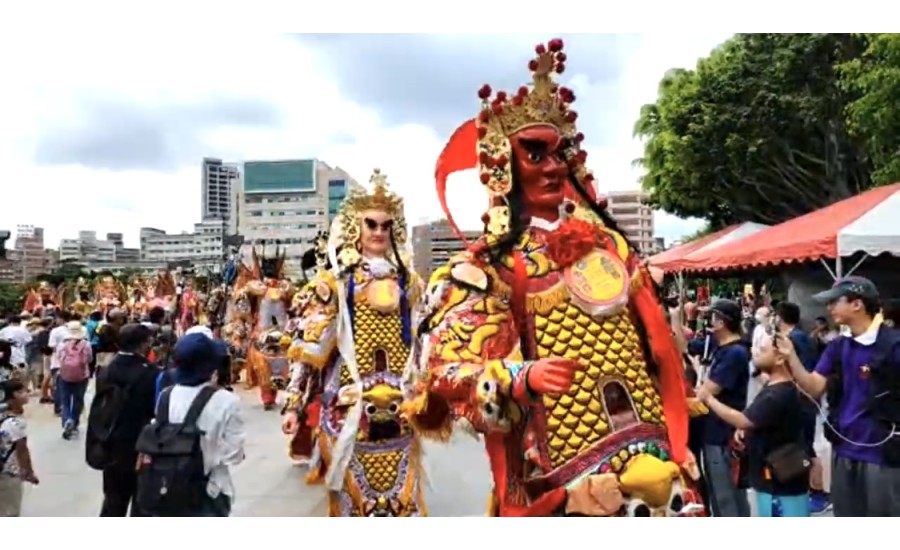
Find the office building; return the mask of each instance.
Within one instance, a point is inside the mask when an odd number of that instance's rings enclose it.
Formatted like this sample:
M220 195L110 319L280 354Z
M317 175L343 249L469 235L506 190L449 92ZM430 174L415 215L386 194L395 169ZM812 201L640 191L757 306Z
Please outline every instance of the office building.
M128 265L139 260L139 249L124 247L123 233L107 233L104 239L99 238L96 231L84 230L79 232L78 237L73 239L62 239L59 246L59 261L79 265L89 269L109 269L113 266Z
M224 262L224 241L227 229L227 221L217 218L209 218L195 224L193 232L186 232L179 234L170 234L160 229L144 227L140 229L140 252L139 257L141 262L151 264L186 263L197 269L216 271Z
M646 202L650 195L642 191L612 191L607 195L608 201L608 211L631 241L642 254L650 254L655 248L653 211Z
M204 158L202 162L201 177L201 219L216 218L227 220L231 218L233 207L233 189L240 174L238 166L231 163L225 163L220 159Z
M249 262L250 245L264 241L270 245L265 248L270 255L274 253L276 241L286 249L286 271L290 277L299 278L301 274L301 261L303 253L310 248L318 231L329 228L339 206L351 187L359 185L347 172L338 167L332 167L317 159L260 161L245 162L240 180L241 188L233 202L237 220L236 233L245 239L244 260Z
M414 266L418 274L427 281L433 271L445 265L452 256L465 250L465 245L453 231L446 219L442 219L434 222L420 224L413 227L411 235L414 255ZM463 234L468 241L473 242L482 236L482 231L464 231Z

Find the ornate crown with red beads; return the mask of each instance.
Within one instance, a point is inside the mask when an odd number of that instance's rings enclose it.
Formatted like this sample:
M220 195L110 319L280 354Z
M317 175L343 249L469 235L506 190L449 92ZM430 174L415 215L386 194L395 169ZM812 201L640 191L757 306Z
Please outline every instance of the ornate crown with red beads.
M476 118L465 123L456 130L439 157L435 171L438 196L449 222L461 236L446 205L446 180L450 173L471 168L478 168L480 180L490 195L492 207L502 203L513 187L510 135L529 127L542 125L556 128L565 140L563 154L571 173L587 192L592 200L596 200L592 174L586 168L587 153L581 147L584 137L576 128L577 113L571 108L575 98L573 91L554 82L555 76L564 72L567 58L562 39L557 38L535 47L535 56L527 63L532 75L532 85L522 86L513 94L503 91L494 92L489 85L482 86L477 93L482 102L481 110ZM579 200L575 195L568 199Z

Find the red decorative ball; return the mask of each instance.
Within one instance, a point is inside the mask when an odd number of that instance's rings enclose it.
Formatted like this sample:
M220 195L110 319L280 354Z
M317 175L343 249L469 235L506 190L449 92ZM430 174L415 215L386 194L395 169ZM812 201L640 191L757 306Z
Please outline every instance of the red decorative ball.
M559 38L555 38L548 42L548 47L551 52L560 52L564 48L564 44L563 40Z
M609 203L608 198L604 197L603 197L599 199L598 198L597 204L600 208L604 210L607 209Z
M593 174L589 173L585 175L583 179L584 182L587 183L593 182L595 178Z
M488 213L484 213L481 217L481 219L482 223L487 224L489 223L490 219L490 217Z
M565 62L567 59L567 55L561 51L557 53L555 57L558 62Z
M487 128L483 126L479 126L477 129L477 134L479 139L481 139L485 137L487 133Z
M564 73L566 67L565 63L560 62L556 64L555 69L558 74L560 74Z
M492 109L493 113L498 115L502 113L503 107L504 106L500 103L495 103L492 105Z
M564 207L566 213L570 214L574 213L575 209L575 204L571 202L567 202Z
M490 118L490 112L486 110L482 110L479 114L479 121L483 123L485 123L489 122Z
M490 160L490 156L487 152L483 151L482 150L479 154L479 162L484 165L488 164Z
M576 154L576 159L579 163L584 164L586 161L588 156L586 151L584 150L579 150Z
M507 98L507 92L501 90L497 92L496 97L496 101L498 102L502 102L506 100Z
M478 91L478 97L483 100L485 100L490 97L492 90L489 84L484 84Z
M544 44L540 43L535 46L535 50L536 54L541 55L547 52L546 47Z
M527 96L529 92L528 87L523 85L518 88L517 92L517 96L523 97Z
M583 133L579 132L574 136L576 143L580 143L584 141L585 137Z
M565 117L565 121L570 123L574 123L577 119L578 114L574 111L570 111L566 113Z
M531 59L533 60L529 61L528 67L530 71L536 71L538 68L539 64L537 60L535 59Z
M505 154L498 157L495 160L495 165L502 168L506 166L509 161L508 157Z
M513 97L511 101L514 106L520 106L522 105L524 101L524 97L522 96L518 96L518 95Z
M488 172L482 172L480 175L480 179L481 183L486 185L490 180L492 175Z

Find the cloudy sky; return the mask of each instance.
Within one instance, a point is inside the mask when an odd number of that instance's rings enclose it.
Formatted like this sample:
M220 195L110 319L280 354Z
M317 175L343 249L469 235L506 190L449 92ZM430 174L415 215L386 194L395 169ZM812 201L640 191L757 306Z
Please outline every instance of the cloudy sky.
M360 35L244 36L239 33L213 38L169 37L165 40L120 36L81 35L81 40L59 45L39 35L4 46L26 54L4 58L4 101L0 103L0 161L4 167L3 198L0 202L0 229L14 230L17 223L45 227L48 247L84 229L125 232L126 244L136 246L141 225L176 231L188 230L200 217L200 160L205 155L232 161L317 157L345 169L364 183L374 167L380 167L406 199L411 222L440 217L433 181L434 161L453 129L478 111L476 92L482 83L511 90L530 79L526 66L535 44L555 35ZM585 132L590 164L603 190L635 189L638 172L630 164L643 150L630 134L641 105L654 100L662 73L673 67L689 67L728 37L728 33L678 35L564 35L569 61L565 80L577 92L580 129ZM477 226L484 204L470 197L482 189L472 173L451 177L450 205L462 226ZM657 232L672 240L692 231L700 224L657 214Z

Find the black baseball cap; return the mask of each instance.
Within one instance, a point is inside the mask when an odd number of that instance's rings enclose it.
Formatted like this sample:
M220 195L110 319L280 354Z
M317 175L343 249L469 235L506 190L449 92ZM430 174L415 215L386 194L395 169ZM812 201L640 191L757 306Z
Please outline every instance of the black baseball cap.
M872 281L866 278L857 276L849 276L836 280L831 289L815 294L812 298L816 301L822 303L830 303L835 301L842 297L853 295L868 299L876 300L879 299L879 293L877 288Z
M743 311L740 305L732 300L724 299L719 299L710 307L710 312L714 313L724 319L727 319L733 322L740 322L743 316Z

